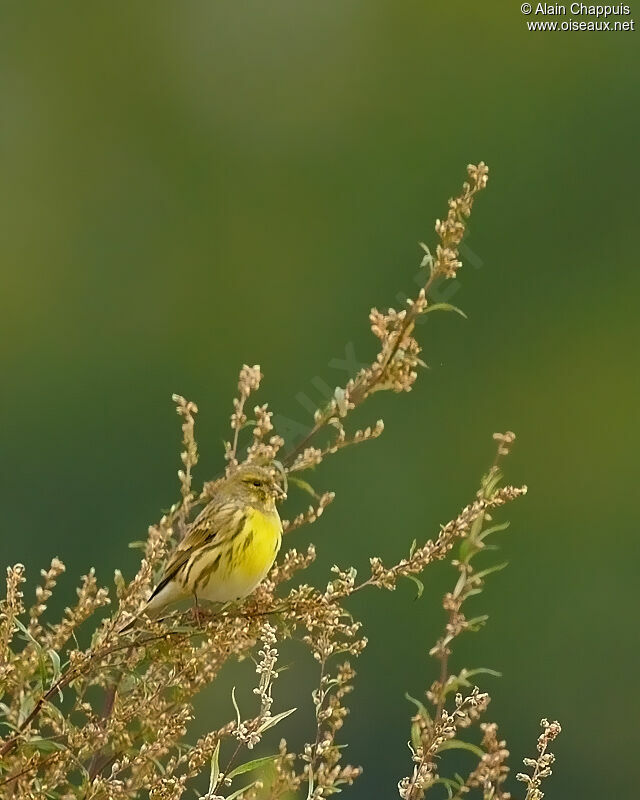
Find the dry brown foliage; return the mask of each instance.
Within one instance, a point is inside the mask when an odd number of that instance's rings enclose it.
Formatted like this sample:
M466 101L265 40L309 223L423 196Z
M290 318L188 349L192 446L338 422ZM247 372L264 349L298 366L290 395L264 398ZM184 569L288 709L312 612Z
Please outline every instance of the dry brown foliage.
M56 558L42 575L33 606L27 609L23 596L24 568L20 564L7 568L7 593L0 610L0 796L8 798L148 798L166 800L182 797L198 776L208 775L207 800L305 798L326 798L357 779L361 769L344 763L338 740L355 674L351 663L367 645L359 624L349 613L349 598L361 591L392 590L406 577L422 586L417 576L457 548L455 588L445 596L446 628L430 653L439 661L439 674L418 706L411 727L412 774L398 782L400 797L417 800L436 787L453 799L476 791L486 800L506 800L507 751L494 723L482 722L480 743L462 742L460 732L480 721L490 700L471 680L484 670L449 670L452 643L462 632L477 630L484 618L466 618L464 605L495 568L476 570L472 561L500 526L490 525L493 512L526 492L526 487L502 486L498 460L507 454L513 434L498 434L498 455L474 499L428 541L412 545L407 557L389 566L372 556L369 575L359 579L355 570L334 568L334 576L323 589L299 582L299 575L314 561L315 549L287 549L251 598L216 609L196 626L189 614L176 612L123 635L123 624L138 613L197 506L206 501L216 480L193 490L193 470L199 458L194 434L197 405L175 394L174 401L182 422L183 444L179 500L148 532L138 573L128 582L116 571L113 589L99 586L93 568L83 577L74 603L57 624L43 620L48 601L65 566ZM346 447L375 439L384 431L382 421L350 433L345 426L351 412L376 391L409 392L422 364L415 328L418 317L444 307L428 299L436 281L454 279L460 266L459 248L476 195L487 185L488 169L483 163L470 167L460 196L449 201L447 217L435 225L439 240L433 258L427 250L423 264L428 270L424 286L404 310L371 311L371 328L380 343L375 358L316 412L309 433L298 443L285 442L274 430L268 405L256 405L249 420L246 408L250 397L259 390L262 374L259 365L242 367L231 417L232 438L224 447L227 472L248 460L274 464L288 482L309 490L314 503L284 526L287 534L316 520L334 498L333 492L318 492L296 476ZM312 695L316 723L306 742L293 747L281 739L274 757L252 760L249 753L295 709L278 710L272 693L278 674L278 643L287 637L301 640L319 666L318 684ZM256 654L255 711L239 710L222 726L189 745L184 738L198 692L217 679L224 665ZM540 781L550 773L549 743L560 732L558 724L545 722L536 760L526 760L532 774L518 776L527 784L527 800L541 800ZM466 777L448 778L440 774L441 753L455 747L470 749L476 757Z

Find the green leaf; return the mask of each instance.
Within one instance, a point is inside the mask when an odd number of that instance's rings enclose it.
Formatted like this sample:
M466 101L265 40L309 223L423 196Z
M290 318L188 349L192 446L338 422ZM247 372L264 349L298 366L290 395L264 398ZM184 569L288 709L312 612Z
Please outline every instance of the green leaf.
M140 549L144 550L146 548L146 544L148 544L144 541L133 541L128 543L128 547L131 549Z
M442 777L440 777L433 781L433 785L439 784L445 786L447 792L447 796L448 800L452 800L453 796L453 790L457 791L461 788L461 784L457 782L454 780ZM464 785L464 781L463 780L462 785Z
M216 789L220 773L219 762L220 739L217 742L211 758L210 776L209 785L209 794L213 794L214 790Z
M253 781L252 783L238 790L227 796L226 800L233 800L256 785L257 781Z
M472 574L477 579L483 579L489 575L496 572L500 571L508 566L508 562L504 562Z
M488 619L488 615L480 615L467 621L468 630L474 632L478 630L485 624Z
M17 617L13 620L15 624L24 635L27 641L29 641L34 644L37 650L41 652L41 646L24 625Z
M281 721L293 713L298 709L292 708L267 719L257 730L258 733L262 733L267 730L274 727Z
M126 587L126 583L123 576L121 571L118 569L114 569L114 583L116 587L116 593L119 598L124 591Z
M65 750L65 747L60 743L41 737L33 737L25 743L27 746L31 746L42 752L51 752Z
M420 265L421 268L429 266L431 272L433 269L433 258L429 248L425 243L419 242L420 246L425 253Z
M506 530L510 526L510 522L507 521L501 524L497 524L490 527L485 530L477 537L478 541L482 541L488 536L494 533L500 532Z
M123 676L119 684L118 691L119 694L124 696L126 694L132 691L140 681L140 677L134 672L130 672Z
M238 766L226 775L226 779L232 779L237 776L262 767L271 763L279 757L279 753L274 755L258 758Z
M234 686L231 693L232 702L236 713L238 726L242 725L241 724L242 720L239 708L237 703L235 693L237 688Z
M52 663L53 669L53 677L52 682L55 683L59 678L61 674L61 663L60 658L57 652L50 648L47 652Z
M481 748L474 744L460 740L455 739L451 739L446 741L439 747L439 751L452 750L458 749L467 750L473 753L480 758L483 758L484 752Z
M468 563L470 559L477 551L477 538L465 537L462 541L459 548L459 560L464 563Z
M18 718L18 728L22 725L34 708L36 701L32 694L25 694L22 698L20 704Z
M408 701L412 703L417 707L418 711L426 720L431 721L430 715L427 709L423 703L409 694L405 692L405 697Z
M452 311L460 315L466 319L467 315L459 308L451 304L444 302L429 305L425 310L425 314L434 311Z
M52 686L58 681L61 675L61 663L59 655L55 650L49 649L47 652L52 664L53 670L51 685ZM58 695L60 700L63 701L64 697L61 689L58 689Z
M420 599L424 591L424 585L422 581L414 575L408 574L405 576L413 582L414 582L417 587L417 594L415 600Z
M318 498L318 495L311 485L308 482L290 474L288 477L288 482L295 485L312 496L316 499Z
M417 751L422 745L421 727L418 722L413 722L411 726L411 742L415 751Z
M503 674L490 668L478 668L466 671L465 675L469 678L479 674L486 674L495 677L501 678Z

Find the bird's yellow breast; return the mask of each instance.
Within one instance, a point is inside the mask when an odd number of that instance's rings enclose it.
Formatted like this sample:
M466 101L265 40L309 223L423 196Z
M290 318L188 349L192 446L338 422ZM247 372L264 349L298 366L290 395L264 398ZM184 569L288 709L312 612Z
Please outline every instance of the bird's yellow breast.
M240 532L230 541L219 547L213 547L195 583L197 596L216 602L225 602L245 597L250 594L266 576L273 564L281 545L282 527L280 519L276 511L265 513L251 507L245 513L245 522Z
M282 528L278 513L266 514L256 509L250 509L247 515L247 521L235 547L238 569L249 581L254 580L259 583L266 575L273 564L281 544Z

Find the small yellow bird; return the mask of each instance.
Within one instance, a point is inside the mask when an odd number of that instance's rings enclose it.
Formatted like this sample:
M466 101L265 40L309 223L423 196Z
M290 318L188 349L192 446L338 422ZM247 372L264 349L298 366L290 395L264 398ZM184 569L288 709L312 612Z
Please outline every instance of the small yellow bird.
M208 503L189 527L185 536L169 560L162 578L151 595L143 611L153 617L157 616L166 606L181 598L192 596L197 604L199 598L215 602L226 602L246 597L261 583L273 565L282 542L282 524L274 501L287 496L269 469L255 465L244 465L221 483ZM135 620L122 629L128 629Z

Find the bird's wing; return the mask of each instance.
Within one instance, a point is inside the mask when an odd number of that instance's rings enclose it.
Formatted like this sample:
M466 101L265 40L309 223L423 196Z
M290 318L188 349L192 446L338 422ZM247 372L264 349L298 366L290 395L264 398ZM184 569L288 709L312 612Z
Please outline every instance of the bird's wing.
M184 538L173 553L166 566L162 578L153 592L149 600L153 599L179 572L188 562L192 554L203 546L215 540L222 541L233 535L244 516L238 508L228 503L217 503L213 500L203 509L190 526Z

